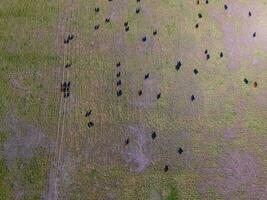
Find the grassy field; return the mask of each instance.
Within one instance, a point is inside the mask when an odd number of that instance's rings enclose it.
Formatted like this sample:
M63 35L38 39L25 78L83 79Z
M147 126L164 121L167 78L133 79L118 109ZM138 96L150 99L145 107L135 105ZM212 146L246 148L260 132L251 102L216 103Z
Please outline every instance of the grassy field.
M254 199L263 200L267 198L267 122L267 51L266 0L229 0L225 1L211 0L206 4L204 0L196 1L171 0L167 1L131 0L1 0L0 5L0 106L0 200L19 199L28 200L35 199L112 200L126 200L233 199ZM64 98L59 86L65 81L70 81L70 97ZM63 41L71 34L75 36L67 45ZM84 113L92 109L92 114L87 118ZM124 22L128 22L129 31L125 31ZM88 128L88 122L94 122L93 128ZM178 71L176 66L178 62L182 63ZM117 96L118 90L122 90L122 96ZM71 67L65 68L66 63L72 63ZM153 132L157 133L154 140L151 136ZM136 13L136 8L140 8L140 13ZM179 154L178 149L182 148L183 152ZM144 78L148 72L150 78ZM121 85L115 85L121 79Z

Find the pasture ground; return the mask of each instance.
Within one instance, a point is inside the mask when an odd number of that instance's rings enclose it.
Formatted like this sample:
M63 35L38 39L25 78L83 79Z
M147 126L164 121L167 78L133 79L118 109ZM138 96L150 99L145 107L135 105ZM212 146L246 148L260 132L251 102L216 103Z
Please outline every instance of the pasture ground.
M145 199L159 200L164 199L266 199L267 195L267 60L267 47L266 0L210 0L208 5L202 0L197 6L196 1L168 0L143 0L139 2L127 0L34 0L1 0L0 5L0 146L0 199L71 199L75 200L96 199ZM60 84L64 81L71 81L71 93L69 98L65 99L60 91ZM67 45L62 42L72 32L75 38ZM116 83L119 78L121 82L122 96L117 97L118 88ZM92 110L92 115L88 118L84 117L86 110ZM124 22L129 22L129 31L125 33ZM88 130L87 124L91 120L95 126ZM179 60L183 65L176 71L175 66ZM150 135L154 130L158 136L153 140ZM207 49L211 57L208 61L204 52ZM65 64L72 61L72 66L66 70ZM181 155L176 151L180 146L184 151ZM150 73L149 79L144 80L145 73ZM143 92L142 97L137 94L141 88ZM105 23L106 17L110 17L110 23ZM98 30L93 29L97 24L101 25ZM140 8L140 14L135 13L136 8ZM147 36L147 42L142 41L143 36ZM122 73L120 78L115 77L118 72ZM244 78L248 78L248 84L243 83ZM195 100L191 102L191 95L195 95ZM170 168L164 173L164 165ZM198 70L198 75L193 73L194 68ZM99 12L95 13L96 6L100 8ZM228 4L228 9L224 10L224 4ZM198 18L198 13L202 13L202 18ZM157 35L153 35L153 30L157 30ZM252 37L255 31L258 37ZM124 145L128 137L130 142ZM222 51L224 58L219 58ZM156 98L161 92L161 99ZM115 67L119 61L121 66ZM249 10L253 16L248 16ZM253 85L257 81L257 88Z

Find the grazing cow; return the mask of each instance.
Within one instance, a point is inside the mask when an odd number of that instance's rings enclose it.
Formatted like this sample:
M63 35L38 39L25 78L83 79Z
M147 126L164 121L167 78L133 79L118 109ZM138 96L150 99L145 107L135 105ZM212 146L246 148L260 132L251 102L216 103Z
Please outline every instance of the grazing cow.
M153 35L157 35L157 30L154 30L153 33Z
M66 92L69 91L70 86L70 82L66 82L66 81L62 84L61 82L61 90L62 92Z
M128 137L125 142L125 145L128 145L130 141Z
M148 72L147 75L146 73L144 79L148 79L150 75Z
M122 95L122 90L118 90L117 93L117 95L118 97Z
M143 95L142 94L142 90L139 90L138 93L139 96Z
M253 33L253 38L257 37L256 36L256 32Z
M122 84L121 80L118 80L117 82L117 86L120 86Z
M96 25L95 25L94 29L97 30L99 29L100 25L98 24Z
M258 84L255 80L254 85L255 89L258 85Z
M198 22L195 26L196 30L199 26Z
M180 69L182 65L181 61L178 61L175 67L177 71L178 70Z
M205 54L209 53L208 52L207 48L205 51Z
M224 8L226 11L228 8L228 7L225 3Z
M200 13L198 13L198 17L201 18L202 18L202 14Z
M198 70L196 69L193 70L194 74L198 74Z
M137 8L136 10L136 14L140 13L140 8Z
M157 99L160 99L161 95L161 93L158 93L157 95Z
M66 91L67 85L67 83L65 82L62 84L61 82L61 89L64 91Z
M89 117L92 113L92 110L90 110L86 112L85 117Z
M127 27L128 25L128 21L124 22L124 27Z
M248 79L246 77L244 80L245 85L246 84L248 84Z
M210 55L208 53L206 56L207 61L208 60L210 59Z
M138 4L140 1L141 0L137 0Z
M85 117L89 117L92 113L92 110L90 110L86 112Z
M145 35L142 39L142 40L144 43L147 39Z
M249 10L248 16L251 17L252 15L252 14Z
M69 41L74 39L74 35L73 34L69 34L71 35L68 35L68 39Z
M152 132L151 137L153 140L155 139L157 135L156 132Z
M196 4L199 5L200 1L199 3L199 0L197 0Z
M115 75L118 77L120 77L121 73L122 72L119 72Z
M128 32L129 30L129 26L125 27L125 32Z
M210 1L206 0L206 4L210 3L208 2Z
M121 65L121 63L119 62L115 64L117 65L115 66L120 67Z
M67 68L71 67L72 63L67 63L65 66L65 68Z
M169 169L168 165L165 165L164 168L164 172L167 172Z
M106 18L105 21L105 23L109 23L110 22L110 18Z
M195 100L195 96L193 95L191 95L191 101L194 101Z
M69 40L68 39L64 39L64 44L68 44L69 42Z
M96 7L95 10L96 14L97 13L100 11L99 7Z
M220 53L220 58L223 58L223 52Z
M90 122L86 125L88 125L88 128L92 128L94 125L94 123L92 122Z
M178 151L179 154L182 154L183 152L183 150L180 146L177 151Z

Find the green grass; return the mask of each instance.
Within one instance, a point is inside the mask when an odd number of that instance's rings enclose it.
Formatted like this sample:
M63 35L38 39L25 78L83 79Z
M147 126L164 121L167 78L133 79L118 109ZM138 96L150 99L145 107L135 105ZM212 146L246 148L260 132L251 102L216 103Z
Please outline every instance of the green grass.
M202 195L197 187L211 175L198 172L210 167L219 167L218 162L227 147L238 151L250 146L250 150L262 159L265 155L263 145L266 129L265 121L266 115L263 108L258 106L255 99L266 89L265 77L266 73L245 60L240 60L240 68L235 71L229 70L227 52L224 59L219 59L219 52L226 52L224 30L219 22L210 15L211 9L203 3L197 8L194 1L142 1L138 4L134 0L129 3L79 0L72 14L72 18L64 26L72 26L71 31L80 33L71 44L73 66L69 71L68 79L73 83L72 94L73 99L67 102L66 123L62 151L68 159L62 163L71 168L69 175L70 182L62 184L62 195L68 199L106 199L108 194L113 194L116 199L149 199L152 193L156 192L163 199L169 200L190 199L201 199ZM55 42L59 19L67 7L68 1L36 0L2 0L0 4L0 27L5 27L0 30L0 114L1 124L5 125L5 118L8 112L12 112L18 118L42 130L51 140L56 138L59 98L59 93L54 89L62 77L54 72L62 66L62 55L58 55ZM0 136L1 155L0 164L0 199L13 199L15 191L11 183L18 182L25 191L24 199L40 199L41 193L46 191L51 156L42 148L35 149L35 155L31 158L18 158L14 166L8 167L2 152L4 142L8 139L10 130L6 126ZM132 136L127 126L145 126L149 131L156 130L159 136L165 143L156 140L152 146L154 162L141 173L129 172L130 164L125 162L123 153L125 149L124 139ZM156 81L153 86L158 87L163 96L149 108L138 107L134 104L138 89L142 88L144 83L143 77L148 71ZM246 138L242 134L228 142L224 137L224 129L242 123L241 131L249 131L251 138ZM122 69L123 95L119 99L116 95L116 74L118 70L115 65L119 60L122 64ZM209 199L220 199L218 188L206 188L205 195ZM86 126L89 119L82 117L87 109L94 110L91 119L96 125L89 131ZM208 6L213 6L212 10L223 8L223 3L217 0L211 0ZM264 64L267 57L263 50L253 53ZM182 145L185 150L185 157L175 154L176 146ZM203 53L206 48L211 52L211 59L206 61ZM171 164L169 173L164 173L162 168L166 162ZM129 32L125 34L123 24L125 20L129 22L130 28ZM175 64L180 59L183 65L180 71L175 71ZM238 17L233 22L240 32L241 24ZM259 87L253 91L252 84L254 80L259 80ZM25 91L14 87L12 81L16 80ZM105 24L104 19L112 15L111 24ZM243 78L248 77L250 83L244 87ZM197 97L195 103L189 100L193 93ZM142 7L140 14L136 15L135 10L138 6ZM141 39L145 34L148 39L147 43L142 43ZM192 72L195 67L200 71L196 77ZM100 24L99 32L94 31L95 24ZM158 30L158 36L151 36L154 29ZM93 9L100 6L100 11L97 15ZM239 103L241 99L245 99L243 108ZM203 15L203 19L197 18L200 11ZM196 22L201 26L195 30ZM190 165L194 170L186 166L184 162ZM225 174L214 174L219 177ZM119 40L114 42L114 36ZM199 163L202 158L205 162Z

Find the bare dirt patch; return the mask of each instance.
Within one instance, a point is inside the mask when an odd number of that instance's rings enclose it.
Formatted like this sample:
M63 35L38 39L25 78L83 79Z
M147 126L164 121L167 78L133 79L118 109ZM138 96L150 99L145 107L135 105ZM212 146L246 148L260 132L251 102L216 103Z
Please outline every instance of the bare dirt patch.
M46 148L50 151L53 147L53 144L47 136L39 129L28 123L18 119L14 116L12 114L8 114L6 118L6 125L10 130L10 136L4 145L4 153L6 157L8 165L11 165L16 159L17 158L30 158L34 156L34 150L38 147L42 147Z
M135 139L130 144L126 151L125 156L124 154L126 162L130 163L132 165L131 166L130 170L138 173L144 171L146 167L150 164L151 154L150 150L150 146L148 142L149 137L145 130L142 128L131 126L129 126L129 130L132 135L133 135Z

